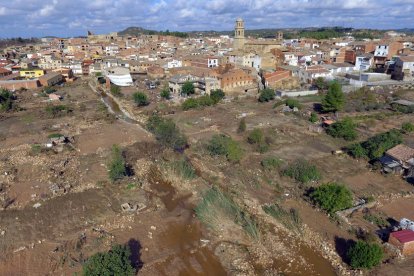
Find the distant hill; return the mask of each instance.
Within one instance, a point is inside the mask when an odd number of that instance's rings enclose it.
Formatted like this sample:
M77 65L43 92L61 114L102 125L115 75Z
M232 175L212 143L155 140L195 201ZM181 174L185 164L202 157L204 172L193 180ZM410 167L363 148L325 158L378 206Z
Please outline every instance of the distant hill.
M168 30L164 31L160 31L148 30L141 27L129 27L124 30L119 32L118 31L118 35L129 35L133 36L146 35L169 35L183 38L188 37L188 33L184 32L176 32L178 31L171 32Z
M325 39L341 37L351 34L353 36L357 39L361 39L368 38L372 39L377 38L381 38L387 30L362 29L358 29L342 27L309 27L305 28L260 29L246 30L244 35L259 38L270 38L275 37L278 31L282 31L286 39L305 37L308 38L321 39ZM186 37L213 36L226 35L233 36L234 32L233 30L225 31L216 31L212 30L208 31L173 32L168 31L160 31L148 30L141 27L129 27L117 34L122 35L130 35L134 36L143 35L152 35L156 34L163 35L170 35L180 37ZM410 34L414 33L414 29L407 28L405 29L397 29L394 31Z

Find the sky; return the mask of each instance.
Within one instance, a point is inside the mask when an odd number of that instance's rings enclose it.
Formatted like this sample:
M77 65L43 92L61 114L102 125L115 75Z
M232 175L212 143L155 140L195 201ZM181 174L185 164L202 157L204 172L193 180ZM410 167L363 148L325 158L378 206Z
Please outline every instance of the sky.
M0 0L0 37L40 37L50 35L64 37L86 35L87 30L97 33L107 33L113 31L120 31L130 26L137 26L154 30L186 31L201 30L233 30L236 18L240 17L244 19L246 29L273 28L340 26L344 27L389 29L414 28L414 0L174 0L21 0Z

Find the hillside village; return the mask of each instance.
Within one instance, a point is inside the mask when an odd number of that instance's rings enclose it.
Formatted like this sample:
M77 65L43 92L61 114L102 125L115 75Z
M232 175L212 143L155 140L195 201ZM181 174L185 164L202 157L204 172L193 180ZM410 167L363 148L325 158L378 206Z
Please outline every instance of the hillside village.
M355 39L351 33L332 39L286 38L281 30L272 37L255 38L244 35L249 23L237 17L233 35L208 36L166 32L134 35L113 33L99 34L88 32L86 37L68 38L47 37L21 46L5 46L0 52L0 208L0 275L70 275L86 271L97 252L114 252L115 245L130 247L131 275L281 275L411 275L414 261L414 36L389 30L379 39Z

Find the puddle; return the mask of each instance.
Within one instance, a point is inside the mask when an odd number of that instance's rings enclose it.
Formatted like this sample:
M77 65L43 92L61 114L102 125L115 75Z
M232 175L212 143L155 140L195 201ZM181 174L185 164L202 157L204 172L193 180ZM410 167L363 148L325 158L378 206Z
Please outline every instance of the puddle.
M162 274L171 275L170 270L169 272L170 267L177 267L179 272L175 275L183 276L204 275L211 275L218 276L227 274L218 259L211 250L206 247L201 247L202 232L198 223L184 224L170 223L166 231L160 235L160 240L163 245L170 248L175 249L178 253L170 257L162 264L157 267L157 270Z
M175 189L169 181L165 180L162 176L161 172L159 170L156 166L151 166L148 176L148 179L151 189L156 192L152 195L159 197L169 212L171 212L180 206L185 209L191 209L186 206L186 201L191 195L191 194L179 197L177 197L177 193Z

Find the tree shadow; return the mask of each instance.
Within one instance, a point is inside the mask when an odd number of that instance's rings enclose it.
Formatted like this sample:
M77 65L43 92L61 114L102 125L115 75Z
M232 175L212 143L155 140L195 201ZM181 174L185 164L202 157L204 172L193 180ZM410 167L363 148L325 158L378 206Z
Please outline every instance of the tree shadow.
M355 244L355 241L350 239L349 240L336 236L335 239L335 248L338 254L345 263L349 263L349 259L347 255L349 248Z
M130 258L131 264L137 271L137 272L142 268L143 264L142 260L141 259L141 251L142 247L139 241L138 241L134 239L130 239L128 242L128 245L130 249L131 253Z
M313 106L313 110L316 112L322 113L323 109L322 111L322 104L320 103L314 103Z
M135 174L134 170L132 166L133 165L127 164L125 166L126 171L126 175L129 176L134 176Z

